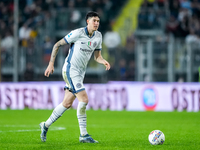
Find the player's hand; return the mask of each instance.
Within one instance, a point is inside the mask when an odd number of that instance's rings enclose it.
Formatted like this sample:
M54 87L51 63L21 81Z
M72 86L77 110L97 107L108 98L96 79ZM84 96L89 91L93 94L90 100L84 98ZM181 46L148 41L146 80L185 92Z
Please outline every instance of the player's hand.
M47 77L50 77L48 76L54 72L54 65L51 63L50 62L46 70L45 71L44 75Z
M106 60L104 64L106 68L106 70L109 70L110 69L110 65Z

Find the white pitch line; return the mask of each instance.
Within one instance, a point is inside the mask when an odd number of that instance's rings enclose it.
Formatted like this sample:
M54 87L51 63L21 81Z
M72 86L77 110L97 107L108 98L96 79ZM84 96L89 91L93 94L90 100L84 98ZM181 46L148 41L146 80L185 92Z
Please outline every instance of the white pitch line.
M30 127L39 127L36 125L0 125L0 127L27 127L25 128Z
M31 129L29 130L13 130L1 131L0 129L0 132L29 132L38 131L42 131L39 129ZM53 127L49 130L64 130L67 128L61 127ZM19 126L14 126L17 127Z

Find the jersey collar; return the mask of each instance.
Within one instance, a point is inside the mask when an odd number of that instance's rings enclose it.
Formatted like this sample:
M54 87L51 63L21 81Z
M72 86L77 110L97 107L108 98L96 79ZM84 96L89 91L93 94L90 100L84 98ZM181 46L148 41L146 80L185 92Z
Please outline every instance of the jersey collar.
M95 31L91 37L89 35L89 31L88 33L87 27L84 28L85 30L86 35L90 38L91 38L95 35Z

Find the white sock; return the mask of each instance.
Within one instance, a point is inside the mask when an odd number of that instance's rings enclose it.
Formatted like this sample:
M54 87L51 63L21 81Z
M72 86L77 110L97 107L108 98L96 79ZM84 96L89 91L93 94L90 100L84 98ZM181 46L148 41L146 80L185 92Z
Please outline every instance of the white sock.
M77 111L77 116L79 124L80 132L81 135L83 136L87 134L88 134L86 127L87 122L86 109L87 103L83 102L79 102L78 104Z
M57 119L61 117L63 113L68 109L66 108L61 104L63 103L60 103L53 111L51 115L45 123L45 125L48 129L49 128L51 124L55 122Z

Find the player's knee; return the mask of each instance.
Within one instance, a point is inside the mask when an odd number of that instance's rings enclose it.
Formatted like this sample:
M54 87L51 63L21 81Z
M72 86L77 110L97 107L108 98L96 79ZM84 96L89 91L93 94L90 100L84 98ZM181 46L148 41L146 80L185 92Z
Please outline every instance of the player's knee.
M88 97L86 96L84 96L80 98L79 101L82 102L86 103L87 105L88 101Z
M88 102L88 98L84 97L80 97L82 98L78 98L79 102L83 102L87 104Z
M72 103L63 103L63 106L68 109L72 106Z
M86 103L87 106L88 102L88 99L83 99L79 101Z

